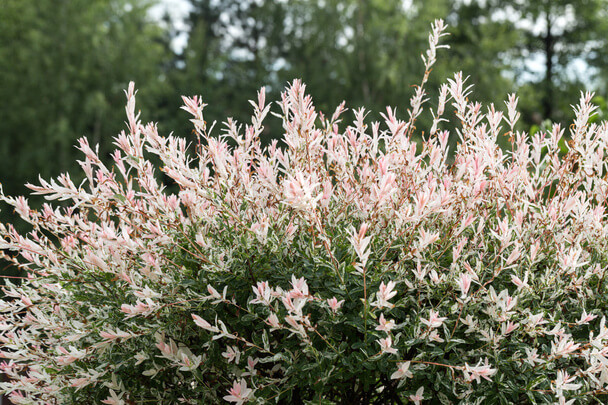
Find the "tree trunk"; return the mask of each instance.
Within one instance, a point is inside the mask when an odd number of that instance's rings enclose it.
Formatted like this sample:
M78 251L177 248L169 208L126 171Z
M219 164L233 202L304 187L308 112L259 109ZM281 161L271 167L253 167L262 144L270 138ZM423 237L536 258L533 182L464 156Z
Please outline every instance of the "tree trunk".
M545 92L543 100L543 109L544 119L553 119L553 68L554 46L555 39L552 32L551 9L550 5L548 5L545 11L545 18L547 26L545 38L543 38L546 61L545 66L546 70L545 75Z

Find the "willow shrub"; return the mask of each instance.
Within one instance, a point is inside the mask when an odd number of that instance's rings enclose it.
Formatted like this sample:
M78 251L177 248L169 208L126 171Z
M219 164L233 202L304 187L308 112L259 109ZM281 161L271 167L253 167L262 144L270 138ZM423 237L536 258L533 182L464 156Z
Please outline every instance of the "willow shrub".
M10 225L1 225L1 249L28 274L21 283L7 282L0 308L1 369L11 380L0 385L15 404L266 403L442 403L563 403L605 401L608 376L608 330L605 323L608 222L606 216L608 123L588 123L594 111L589 94L581 95L566 154L559 147L565 131L558 126L531 136L513 130L518 118L516 96L509 96L505 112L473 102L461 73L439 88L432 128L415 128L416 119L426 106L425 85L445 26L438 20L432 27L425 74L410 103L407 121L388 108L383 123L366 123L364 109L355 110L353 123L343 126L344 104L329 118L316 111L302 83L294 80L274 109L284 124L283 146L261 147L259 137L270 108L260 90L251 123L243 127L228 119L220 137L209 135L201 97L183 98L201 143L189 149L182 138L159 135L154 124L141 125L136 114L134 85L127 92L128 130L115 138L114 164L108 168L84 138L79 144L85 181L77 187L67 174L29 187L36 193L64 203L32 210L24 197L1 196L35 230L22 236ZM180 192L171 195L158 180L159 170L174 181ZM496 145L499 137L507 137L512 147L505 151ZM450 152L450 137L457 137L457 147ZM448 133L444 120L459 129ZM412 139L414 134L423 134L419 146Z

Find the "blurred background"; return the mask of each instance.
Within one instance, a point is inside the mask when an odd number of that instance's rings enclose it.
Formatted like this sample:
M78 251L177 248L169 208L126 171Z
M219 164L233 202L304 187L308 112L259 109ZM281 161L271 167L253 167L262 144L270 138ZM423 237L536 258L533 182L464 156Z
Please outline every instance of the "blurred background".
M259 87L266 86L269 101L276 98L289 80L303 78L319 110L330 114L343 99L351 109L365 104L373 121L387 105L398 106L400 116L404 119L409 99L423 72L420 54L425 50L430 23L438 17L447 20L450 36L444 40L452 49L441 51L428 88L434 103L433 89L456 71L463 71L474 86L473 99L502 106L507 93L518 91L522 113L521 129L536 131L549 120L567 123L571 117L570 105L577 103L580 90L596 90L596 102L606 111L604 99L608 88L608 0L155 0L0 0L0 180L7 195L28 194L22 184L68 172L78 181L76 139L84 135L106 155L113 147L113 138L124 126L124 90L130 80L135 81L143 121L158 121L160 131L193 139L188 114L180 109L180 95L201 95L209 105L206 111L207 122L222 122L228 115L247 123L251 109L247 100L254 98ZM282 137L279 119L269 118L264 141ZM3 209L0 220L9 221L12 214ZM418 128L425 128L424 116Z

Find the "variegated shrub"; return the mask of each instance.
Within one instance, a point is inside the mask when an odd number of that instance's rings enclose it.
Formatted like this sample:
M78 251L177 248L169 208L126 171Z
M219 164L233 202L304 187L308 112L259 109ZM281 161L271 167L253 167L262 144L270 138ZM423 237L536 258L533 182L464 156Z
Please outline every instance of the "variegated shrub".
M7 281L0 307L0 369L11 379L0 386L15 404L266 403L364 404L381 403L590 403L607 400L608 367L607 286L604 280L608 262L608 221L606 216L608 123L589 123L594 110L589 93L581 96L565 153L562 149L564 130L558 125L532 136L516 131L517 97L509 96L505 111L473 102L461 73L441 86L430 110L434 119L432 128L416 128L416 120L427 105L425 87L445 25L439 20L432 27L424 77L413 96L405 121L388 107L381 123L367 123L364 109L353 111L354 121L346 126L344 104L329 118L316 111L302 83L294 81L272 108L283 124L283 142L261 147L262 122L271 109L260 90L251 123L243 127L228 119L220 137L210 135L200 97L183 98L200 142L189 149L184 138L159 135L154 124L141 125L136 113L134 85L127 92L128 131L118 135L111 168L83 138L79 144L85 181L76 186L67 174L29 186L35 193L64 203L32 209L24 197L1 196L34 230L23 236L10 225L0 225L0 248L27 275L20 284ZM176 184L177 193L169 193L158 179L161 172ZM497 139L508 139L511 146L503 151Z

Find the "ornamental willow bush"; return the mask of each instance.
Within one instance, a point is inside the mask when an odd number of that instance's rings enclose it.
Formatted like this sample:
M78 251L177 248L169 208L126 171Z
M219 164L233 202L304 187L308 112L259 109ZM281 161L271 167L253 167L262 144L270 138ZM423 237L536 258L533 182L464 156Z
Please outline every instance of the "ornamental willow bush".
M0 226L3 255L27 273L21 283L7 281L0 307L1 370L10 380L0 385L15 404L272 403L292 404L485 403L593 403L606 400L608 384L607 269L608 123L589 123L595 109L589 93L581 96L566 153L562 151L564 131L559 125L533 136L514 130L518 117L516 96L509 96L505 112L469 100L469 90L461 73L440 87L438 101L430 109L435 123L424 132L414 126L427 101L425 87L445 26L439 19L431 28L423 80L411 100L406 121L388 107L382 122L366 124L364 109L355 110L353 124L340 128L345 109L342 103L329 118L316 111L302 83L295 81L285 90L273 114L283 119L283 145L260 146L261 123L270 110L263 88L259 93L251 123L243 128L229 118L220 137L213 137L205 121L201 97L183 98L200 142L190 152L183 138L159 135L154 124L141 125L136 113L134 84L127 90L128 131L117 136L113 167L107 167L85 138L79 141L85 182L76 186L67 174L29 186L35 193L63 203L32 210L24 197L1 196L34 231L22 236L10 225ZM158 180L161 171L180 187L171 195ZM496 144L499 137L507 137L512 147L505 151ZM457 137L457 147L450 152L450 137ZM450 134L444 120L459 128Z

